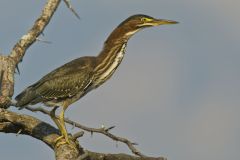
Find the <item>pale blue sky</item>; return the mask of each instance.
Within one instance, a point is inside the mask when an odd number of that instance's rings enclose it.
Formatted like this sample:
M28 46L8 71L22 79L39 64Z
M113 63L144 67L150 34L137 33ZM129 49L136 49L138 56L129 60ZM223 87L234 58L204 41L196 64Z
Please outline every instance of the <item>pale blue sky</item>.
M154 17L175 20L181 23L177 25L165 26L147 29L134 36L129 42L125 58L115 74L105 85L90 93L67 110L66 116L80 123L94 127L100 127L103 123L107 126L114 125L118 126L112 132L140 143L138 147L144 154L154 156L165 156L171 160L212 160L239 159L240 155L240 106L240 87L239 83L240 75L240 44L240 29L239 12L240 1L234 0L125 0L119 1L113 0L71 0L81 18L79 22L62 3L41 38L52 42L52 44L36 43L28 50L23 61L19 66L22 75L16 75L15 95L53 69L75 58L86 55L96 55L100 51L104 41L112 30L122 21L129 16L138 13L147 14ZM41 11L45 1L39 1L23 0L19 1L3 0L0 3L0 20L1 24L0 53L7 54L19 38L27 31ZM52 151L44 144L29 137L1 134L0 159L9 160L20 159L31 160L54 159ZM115 142L96 134L92 138L87 132L80 142L87 149L100 152L130 153L125 144L118 144L117 149ZM40 114L34 114L24 111L17 112L32 114L52 124L49 118ZM77 132L69 127L69 132Z

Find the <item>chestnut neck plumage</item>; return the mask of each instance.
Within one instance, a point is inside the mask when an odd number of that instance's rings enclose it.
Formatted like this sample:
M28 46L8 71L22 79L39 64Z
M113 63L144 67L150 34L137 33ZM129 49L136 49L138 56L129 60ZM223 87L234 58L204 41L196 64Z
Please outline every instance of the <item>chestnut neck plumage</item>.
M110 78L121 62L124 56L126 46L128 41L133 34L139 30L137 29L135 30L121 26L119 26L112 32L105 42L102 50L98 56L96 58L96 66L94 72L94 80L96 88Z

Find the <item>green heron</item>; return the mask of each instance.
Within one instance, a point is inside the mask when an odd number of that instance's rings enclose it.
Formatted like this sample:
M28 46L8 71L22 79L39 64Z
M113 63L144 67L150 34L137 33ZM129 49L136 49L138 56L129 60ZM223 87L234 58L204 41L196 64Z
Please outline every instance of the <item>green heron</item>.
M121 62L124 56L127 43L131 36L132 36L138 31L144 28L161 25L168 24L174 24L178 23L175 21L160 19L156 19L152 17L145 15L138 14L131 16L121 23L110 35L105 42L102 50L98 56L87 56L78 58L67 63L44 76L44 77L34 84L25 89L25 90L16 97L17 106L23 108L24 106L33 105L38 103L42 103L47 106L54 107L51 112L51 117L58 127L61 133L61 135L56 141L60 139L65 138L63 142L65 143L69 143L69 139L67 131L65 126L64 119L64 113L67 108L71 104L75 102L85 95L90 91L98 87L108 80L113 74ZM55 112L58 107L62 108L59 119L55 116Z

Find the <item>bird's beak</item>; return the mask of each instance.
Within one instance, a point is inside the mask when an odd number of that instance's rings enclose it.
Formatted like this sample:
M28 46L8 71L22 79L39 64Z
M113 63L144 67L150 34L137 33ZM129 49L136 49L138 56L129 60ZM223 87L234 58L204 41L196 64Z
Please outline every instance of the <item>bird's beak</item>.
M175 24L180 23L175 21L170 20L160 19L155 19L151 22L153 26L163 25L168 24Z

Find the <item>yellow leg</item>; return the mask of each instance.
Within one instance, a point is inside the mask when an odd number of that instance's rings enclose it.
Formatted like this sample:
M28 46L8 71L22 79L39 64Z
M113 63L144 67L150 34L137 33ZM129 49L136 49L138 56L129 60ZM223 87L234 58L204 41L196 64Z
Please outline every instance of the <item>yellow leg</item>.
M65 139L65 141L69 144L70 144L69 137L68 139L68 134L66 128L64 118L64 113L68 106L63 106L62 110L59 117L59 121L61 126L60 132L61 130L62 135Z
M60 123L58 118L56 117L55 112L58 107L59 106L55 107L51 110L50 115L51 119L54 121L61 133L61 136L56 139L55 138L55 143L57 143L60 139L64 138L64 137L61 131L63 130L62 127L62 125Z
M55 107L51 110L50 115L51 118L55 123L60 130L61 126L58 119L55 114L55 112L58 107L59 106Z
M64 118L64 114L66 109L67 109L68 105L64 104L62 108L62 110L59 116L59 122L58 120L60 127L61 128L59 128L61 132L62 136L58 138L65 138L65 139L64 143L63 141L56 144L58 146L62 144L66 144L65 143L69 144L69 146L70 146L75 149L76 149L76 147L74 143L70 143L67 130L66 129Z
M71 144L69 140L68 134L65 126L64 115L65 110L67 109L68 105L63 105L62 110L59 116L59 119L56 117L55 112L58 107L56 107L52 110L50 115L51 117L58 127L61 133L61 136L56 139L55 140L56 145L57 147L63 144L67 144L66 143L70 145L72 147L76 149L75 144ZM63 139L64 137L65 141L63 141L57 142L62 139Z

